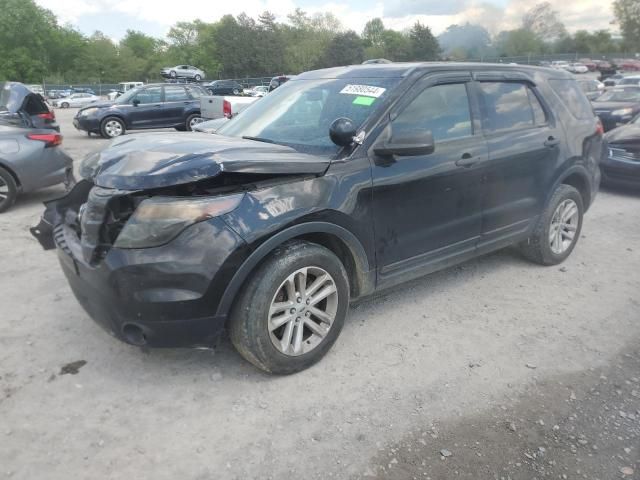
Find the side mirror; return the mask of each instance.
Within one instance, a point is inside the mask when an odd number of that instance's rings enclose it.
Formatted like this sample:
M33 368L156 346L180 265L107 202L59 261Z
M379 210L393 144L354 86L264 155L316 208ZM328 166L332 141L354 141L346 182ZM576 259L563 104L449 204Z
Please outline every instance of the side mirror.
M133 106L136 107L141 103L139 99L134 99L132 103Z
M411 156L428 155L434 152L435 148L433 137L431 131L410 131L392 136L388 142L384 142L374 147L374 151L376 155L383 156L397 155L398 156Z
M351 119L342 117L344 118L339 118L333 121L329 128L329 134L332 141L337 145L343 147L350 146L353 142L353 138L356 134L356 126Z

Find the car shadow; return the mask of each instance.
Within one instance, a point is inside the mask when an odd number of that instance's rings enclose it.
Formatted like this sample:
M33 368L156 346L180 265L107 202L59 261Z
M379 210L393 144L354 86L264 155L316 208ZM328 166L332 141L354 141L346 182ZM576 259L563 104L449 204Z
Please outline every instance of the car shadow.
M109 362L122 363L122 368L139 370L138 385L148 380L152 384L158 376L169 375L186 378L177 381L186 383L194 381L194 377L214 379L223 377L227 380L245 382L269 382L281 378L260 371L245 360L237 353L227 334L223 332L218 341L211 349L158 349L132 346L124 344L114 338L104 340L110 343L110 352L117 352ZM355 303L351 307L341 335L351 337L348 333L360 327L363 322L369 322L372 318L385 319L384 310L393 309L394 305L412 302L418 297L423 301L435 295L440 295L443 289L453 288L466 278L478 275L489 275L493 272L510 267L543 268L532 264L524 259L512 248L507 248L450 268L394 287ZM110 375L120 369L109 368L102 371L104 375ZM316 368L334 368L321 360ZM97 335L102 333L98 327L94 325Z
M620 195L637 198L640 198L640 185L636 188L629 186L621 186L605 185L601 185L600 190L607 193Z

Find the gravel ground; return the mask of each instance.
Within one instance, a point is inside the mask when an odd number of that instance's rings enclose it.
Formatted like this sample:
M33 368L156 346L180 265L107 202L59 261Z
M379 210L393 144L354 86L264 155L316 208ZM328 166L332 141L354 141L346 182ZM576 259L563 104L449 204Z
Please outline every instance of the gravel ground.
M601 191L586 219L580 244L562 267L541 268L506 250L415 281L353 307L340 339L325 359L308 371L289 377L267 377L243 361L224 337L215 350L142 350L116 341L91 322L73 298L52 252L43 252L26 230L38 221L42 201L62 193L59 187L22 197L13 209L0 217L0 439L0 477L24 479L241 479L456 478L492 479L577 478L599 479L640 478L640 364L638 347L640 336L640 192ZM77 160L106 141L74 132L70 122L73 111L58 111L67 149Z

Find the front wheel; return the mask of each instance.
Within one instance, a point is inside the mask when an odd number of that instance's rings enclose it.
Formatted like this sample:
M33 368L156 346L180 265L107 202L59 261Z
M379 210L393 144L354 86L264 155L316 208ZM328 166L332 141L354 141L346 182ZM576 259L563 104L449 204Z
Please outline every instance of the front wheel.
M118 137L125 133L125 126L122 120L118 118L114 117L108 117L102 121L101 128L101 135L105 138L110 139Z
M177 76L176 72L172 70L170 73L170 77L172 78L176 78Z
M69 108L70 105L68 104L70 103L64 102L61 103L61 108Z
M580 236L582 226L584 210L583 201L581 195L574 187L562 183L556 190L540 218L532 235L520 245L520 250L527 259L542 265L556 265L564 261L572 252Z
M202 79L201 75L197 74L196 74L194 78L196 80L194 81L200 82Z
M304 241L294 241L277 248L259 268L251 274L233 309L230 319L229 331L232 342L242 356L257 367L267 372L277 374L290 374L306 369L321 359L330 349L342 329L349 305L349 284L346 271L340 260L329 250L319 245Z

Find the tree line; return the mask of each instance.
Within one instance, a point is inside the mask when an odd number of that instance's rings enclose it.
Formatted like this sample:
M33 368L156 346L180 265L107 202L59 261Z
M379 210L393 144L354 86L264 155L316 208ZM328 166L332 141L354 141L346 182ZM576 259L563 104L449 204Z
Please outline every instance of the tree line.
M407 31L388 30L380 18L370 20L361 33L346 29L333 13L307 13L298 8L280 23L271 12L265 11L255 19L245 14L224 16L216 22L176 22L165 38L156 38L132 29L117 43L98 30L88 37L70 25L61 25L53 13L39 6L32 0L0 0L0 78L27 82L68 83L138 81L158 80L161 67L183 64L195 65L206 71L208 78L235 78L299 72L338 65L356 64L370 58L384 58L394 61L427 61L441 59L460 60L559 52L610 53L617 51L640 50L640 14L636 0L615 0L615 13L623 35L623 40L614 39L607 30L591 32L584 30L569 34L549 3L540 3L524 14L520 28L492 35L480 25L452 25L436 39L429 26L417 22Z

